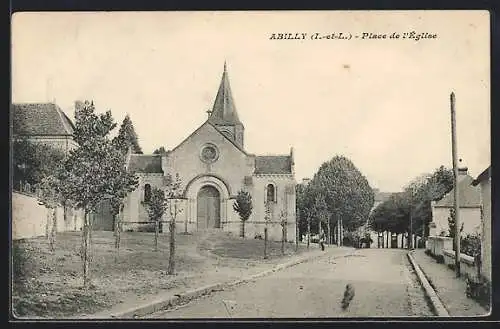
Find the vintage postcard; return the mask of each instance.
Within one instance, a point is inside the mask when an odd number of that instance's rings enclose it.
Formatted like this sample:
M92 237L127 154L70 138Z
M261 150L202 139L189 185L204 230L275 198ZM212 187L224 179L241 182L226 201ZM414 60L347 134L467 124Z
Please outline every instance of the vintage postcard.
M447 317L484 317L491 312L490 19L488 11L426 11L22 12L12 16L12 62L11 157L12 166L11 319L223 319Z

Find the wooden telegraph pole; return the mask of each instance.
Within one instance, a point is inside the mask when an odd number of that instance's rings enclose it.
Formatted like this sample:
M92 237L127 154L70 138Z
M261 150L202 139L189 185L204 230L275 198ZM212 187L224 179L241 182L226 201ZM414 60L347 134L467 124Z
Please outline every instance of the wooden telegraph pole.
M452 146L452 156L454 179L454 198L455 220L455 262L456 276L460 278L460 217L459 206L458 175L457 150L456 131L455 101L455 95L453 91L450 95L451 115Z

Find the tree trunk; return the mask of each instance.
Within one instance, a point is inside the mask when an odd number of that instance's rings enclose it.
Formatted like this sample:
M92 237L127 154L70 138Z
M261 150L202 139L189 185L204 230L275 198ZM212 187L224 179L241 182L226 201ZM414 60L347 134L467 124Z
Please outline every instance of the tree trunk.
M264 259L265 259L269 258L267 256L267 244L268 234L267 227L265 227L264 230Z
M118 221L117 216L116 214L113 214L113 227L115 239L115 249L117 249L119 248L118 243L118 235L119 225Z
M55 244L57 228L57 208L52 208L52 226L50 234L49 242L50 246L50 250L53 252L55 251Z
M120 222L121 222L120 218L120 214L116 215L117 214L113 215L114 220L114 225L115 245L115 262L118 262L119 255L120 241L120 233L121 229Z
M328 224L327 231L328 238L327 241L328 245L331 245L331 234L330 221L330 217L328 217L328 222L327 226Z
M45 236L47 239L48 241L50 238L50 232L51 214L51 209L47 207L46 208L46 219L45 232Z
M177 208L175 205L174 213L169 224L170 237L169 250L169 259L168 272L166 272L170 275L173 275L175 270L175 219Z
M90 232L91 229L90 224L91 221L89 211L85 210L84 218L83 237L83 244L82 248L83 256L83 285L85 289L90 288L90 245L91 241Z
M386 248L390 248L389 242L389 238L390 232L388 231L386 231Z
M67 224L68 217L67 212L68 214L67 207L67 203L65 200L63 203L63 221L65 228Z
M285 233L286 225L287 224L283 223L282 227L282 231L281 248L281 255L283 256L285 253L284 247L285 245L286 235Z
M299 241L299 237L300 239L299 234L300 236L299 227L299 221L297 217L295 223L296 234L295 245L296 243L295 249L296 253L298 251Z
M156 220L155 221L155 239L154 244L155 242L155 249L153 250L158 251L158 243L159 227L159 223L158 219Z
M243 220L241 220L240 232L240 236L241 238L245 238L245 221Z
M343 236L342 221L340 218L338 221L338 245L339 247L343 245Z
M308 215L307 222L307 248L309 248L310 244L310 218Z

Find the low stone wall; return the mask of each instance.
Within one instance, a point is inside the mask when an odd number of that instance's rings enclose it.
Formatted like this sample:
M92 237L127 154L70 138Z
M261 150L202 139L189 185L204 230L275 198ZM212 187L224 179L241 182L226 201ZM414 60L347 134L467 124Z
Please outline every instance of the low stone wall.
M430 253L434 256L444 256L444 250L447 249L453 249L453 239L449 237L433 236L429 236L426 242L426 249L430 251Z
M461 274L464 278L477 279L479 278L480 274L478 267L473 257L460 253L460 270ZM444 262L447 266L455 266L455 251L448 249L443 250Z

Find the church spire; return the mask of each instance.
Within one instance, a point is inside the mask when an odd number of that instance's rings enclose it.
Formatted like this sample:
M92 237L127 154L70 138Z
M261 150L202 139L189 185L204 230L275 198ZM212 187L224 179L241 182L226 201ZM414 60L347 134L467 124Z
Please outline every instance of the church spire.
M209 121L215 124L224 125L241 125L240 121L237 114L236 109L232 95L227 71L227 65L225 60L224 65L224 69L222 77L220 84L209 119Z

